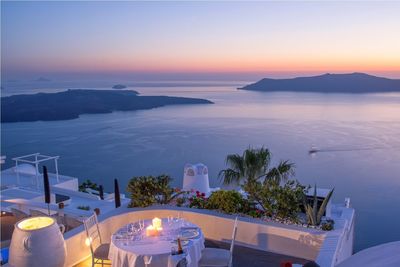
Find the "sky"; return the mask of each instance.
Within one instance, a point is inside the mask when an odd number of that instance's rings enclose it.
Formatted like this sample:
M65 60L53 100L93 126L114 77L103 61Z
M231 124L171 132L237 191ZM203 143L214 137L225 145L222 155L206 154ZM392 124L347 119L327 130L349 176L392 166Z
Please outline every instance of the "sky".
M316 1L306 2L297 1L251 2L96 2L92 1L48 2L31 1L27 2L1 1L1 57L2 76L10 79L32 75L46 76L63 75L127 75L134 74L149 78L170 77L215 77L219 75L229 78L241 78L253 76L294 76L323 73L366 72L400 79L400 2L327 1L321 2Z

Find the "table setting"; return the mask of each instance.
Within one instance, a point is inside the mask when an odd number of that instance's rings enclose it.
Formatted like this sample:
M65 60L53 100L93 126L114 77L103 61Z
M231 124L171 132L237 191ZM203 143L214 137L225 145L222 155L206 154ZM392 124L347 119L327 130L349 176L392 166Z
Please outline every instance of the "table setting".
M113 267L133 267L176 267L181 260L185 259L187 266L192 267L197 267L201 257L201 253L204 248L204 237L200 228L196 225L180 217L169 216L166 218L154 218L150 220L141 220L125 225L119 229L112 235L111 240L109 255Z

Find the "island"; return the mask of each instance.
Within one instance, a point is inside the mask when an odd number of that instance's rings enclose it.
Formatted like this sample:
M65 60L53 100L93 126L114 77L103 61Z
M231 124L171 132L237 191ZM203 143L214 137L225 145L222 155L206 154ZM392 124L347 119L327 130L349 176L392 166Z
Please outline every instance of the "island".
M116 84L118 85L115 85L111 88L116 89L123 89L127 88L127 86L120 84Z
M301 92L332 93L369 93L392 92L400 92L400 79L392 79L381 77L379 77L363 73L335 74L331 74L327 73L319 76L304 77L300 77L288 79L277 79L265 78L255 83L247 85L241 88L237 88L240 90L248 90L268 92L284 91Z
M44 93L17 95L9 96L1 98L1 122L16 122L45 121L66 120L78 118L82 114L110 113L114 111L126 111L150 109L170 105L195 104L212 104L212 102L204 99L162 96L139 96L138 92L134 91L94 90L78 89L70 90L54 93Z

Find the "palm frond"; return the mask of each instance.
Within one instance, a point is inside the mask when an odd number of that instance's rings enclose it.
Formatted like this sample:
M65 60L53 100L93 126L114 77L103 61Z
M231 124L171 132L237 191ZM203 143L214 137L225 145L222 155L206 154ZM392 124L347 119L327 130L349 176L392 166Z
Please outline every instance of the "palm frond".
M270 154L269 150L263 147L259 149L254 149L250 147L243 153L243 160L246 172L246 178L255 180L261 175L265 174L266 169L269 164L270 158Z
M240 174L240 175L244 176L245 172L244 167L243 157L238 154L231 154L227 156L226 160L226 164L230 166L230 168L234 170Z
M289 178L295 174L294 168L295 166L295 164L290 162L287 160L283 161L280 161L280 162L277 167L278 170L283 181L287 181Z
M228 168L219 172L219 177L223 182L223 183L227 185L235 182L238 183L240 182L241 178L241 177L240 173L232 169Z

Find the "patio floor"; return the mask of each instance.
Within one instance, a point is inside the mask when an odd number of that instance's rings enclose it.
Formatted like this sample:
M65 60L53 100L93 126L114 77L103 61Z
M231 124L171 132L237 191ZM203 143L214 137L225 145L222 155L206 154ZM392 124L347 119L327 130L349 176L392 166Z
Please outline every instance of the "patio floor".
M305 264L308 260L268 252L257 250L235 245L233 261L233 266L236 267L280 267L282 262L289 262L300 264ZM229 244L227 244L210 240L206 240L205 246L210 247L216 247L229 249ZM88 259L74 267L91 267L91 258L89 257ZM100 266L99 264L95 266Z

